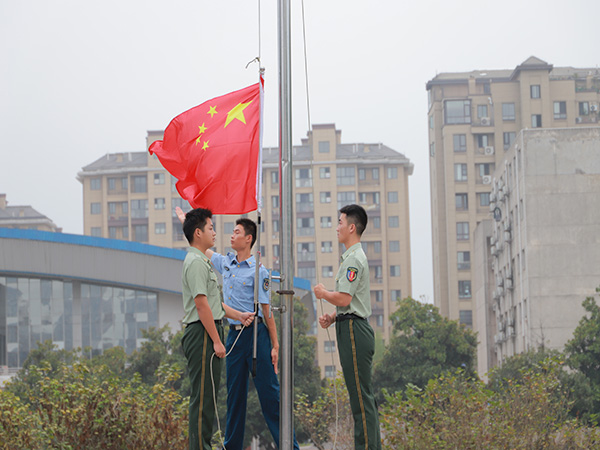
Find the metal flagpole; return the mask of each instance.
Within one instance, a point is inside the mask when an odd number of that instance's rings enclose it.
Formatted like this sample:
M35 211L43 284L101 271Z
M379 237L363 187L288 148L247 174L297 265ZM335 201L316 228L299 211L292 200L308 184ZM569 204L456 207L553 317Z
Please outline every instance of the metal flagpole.
M280 432L280 450L292 450L293 446L293 297L294 262L293 253L292 174L291 101L291 50L290 27L290 0L279 0L278 5L279 80L279 100L280 192L281 205L280 212L280 237L281 263L280 268L281 278L279 295L281 299L281 371Z

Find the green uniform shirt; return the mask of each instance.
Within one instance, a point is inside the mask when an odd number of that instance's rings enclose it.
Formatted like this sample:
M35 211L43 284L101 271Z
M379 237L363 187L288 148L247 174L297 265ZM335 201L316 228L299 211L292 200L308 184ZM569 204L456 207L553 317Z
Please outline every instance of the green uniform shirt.
M218 288L218 280L216 274L213 270L210 260L200 251L194 247L190 247L184 261L182 275L182 289L184 313L183 323L188 324L200 320L194 298L199 295L206 295L210 307L215 321L216 320L222 319L225 315Z
M350 294L352 297L350 304L345 307L336 307L337 314L341 314L354 313L363 318L367 318L371 315L370 284L370 279L369 268L367 259L360 242L350 247L342 256L339 269L336 276L336 280L335 291Z

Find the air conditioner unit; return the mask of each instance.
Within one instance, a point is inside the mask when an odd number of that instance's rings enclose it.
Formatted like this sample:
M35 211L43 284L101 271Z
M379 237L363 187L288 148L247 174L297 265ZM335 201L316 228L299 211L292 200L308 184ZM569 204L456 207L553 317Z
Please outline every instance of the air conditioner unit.
M598 110L598 106L597 104L594 104L590 105L590 110L593 112L597 112Z
M484 175L482 178L482 180L483 184L487 185L491 184L492 180L492 177L489 175Z
M480 120L480 124L484 126L489 126L491 122L489 117L482 117Z
M504 233L504 238L505 242L510 243L512 239L511 238L511 234L510 230L505 230Z
M582 117L576 117L576 123L578 124L582 123L582 119L583 121Z
M487 155L493 155L494 153L494 147L492 146L486 146L484 149L484 154Z
M490 249L491 254L494 256L497 254L497 249L495 245L492 245Z
M505 282L506 286L507 289L512 290L513 288L513 283L511 278L506 278Z
M509 325L507 333L509 337L514 337L515 335L515 331L514 327L510 326Z

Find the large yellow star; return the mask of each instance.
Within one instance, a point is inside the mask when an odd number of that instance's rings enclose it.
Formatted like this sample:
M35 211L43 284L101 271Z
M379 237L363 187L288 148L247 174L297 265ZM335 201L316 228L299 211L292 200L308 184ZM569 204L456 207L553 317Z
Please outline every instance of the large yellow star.
M204 122L200 127L199 125L199 135L197 139L196 140L196 145L200 143L201 138L202 134L206 131L207 127L206 129Z
M209 141L205 141L203 144L202 148L205 152L208 147L209 149Z
M209 110L207 114L210 114L211 116L212 119L214 115L215 114L219 113L216 111L216 106L209 106Z
M233 109L228 112L227 118L224 127L227 127L228 124L235 119L239 119L242 123L246 124L245 118L243 113L244 109L250 105L253 102L251 101L247 103L238 103Z

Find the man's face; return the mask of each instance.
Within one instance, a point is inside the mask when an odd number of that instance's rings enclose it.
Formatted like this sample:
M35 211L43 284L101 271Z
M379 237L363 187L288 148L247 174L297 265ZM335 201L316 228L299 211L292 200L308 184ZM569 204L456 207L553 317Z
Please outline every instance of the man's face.
M196 237L201 245L206 248L210 248L214 246L215 243L216 233L214 229L213 223L211 218L208 218L203 230L199 228L196 229Z
M243 226L239 224L235 226L232 234L230 242L231 243L231 247L235 252L242 250L251 245L252 238L251 234L246 235Z
M339 243L346 243L351 233L351 228L354 224L350 224L347 220L346 214L342 213L340 215L336 229Z

